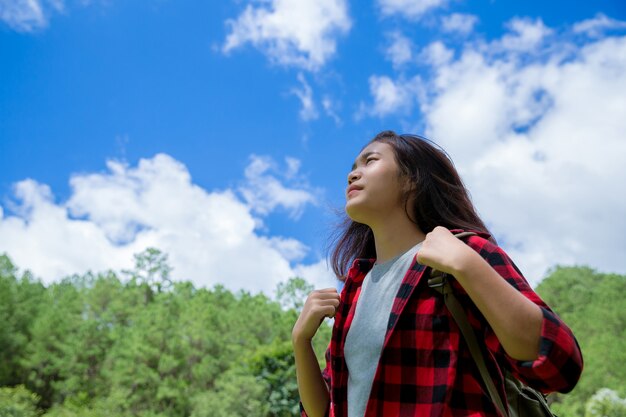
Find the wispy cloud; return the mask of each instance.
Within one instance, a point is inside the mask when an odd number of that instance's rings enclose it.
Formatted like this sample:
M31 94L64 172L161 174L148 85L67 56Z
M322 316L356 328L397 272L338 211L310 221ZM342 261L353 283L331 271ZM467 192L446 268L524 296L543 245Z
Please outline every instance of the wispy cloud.
M313 98L313 92L312 88L302 73L298 73L298 80L300 83L300 88L296 88L292 89L292 93L298 97L301 103L301 109L299 113L300 119L307 121L313 120L318 118L319 114Z
M420 85L420 80L419 76L406 80L401 79L395 80L387 76L382 76L372 75L369 79L369 86L370 92L373 98L373 103L361 103L359 110L357 114L357 119L366 115L381 117L387 116L393 114L408 114L414 105L416 92Z
M447 16L442 16L442 22L441 27L444 32L454 32L466 35L472 32L475 26L478 22L478 17L474 15L468 14L454 13Z
M293 219L298 219L307 204L316 204L319 191L311 188L299 176L299 161L290 157L286 161L288 167L287 174L282 174L275 161L268 157L252 155L248 166L245 171L246 181L239 189L250 210L261 215L266 215L278 208L286 209Z
M54 15L67 13L74 6L88 6L92 4L101 2L96 0L76 0L67 2L66 0L0 0L0 22L4 22L8 27L15 31L25 33L32 33L41 31L47 28ZM108 0L102 0L103 2Z
M401 15L409 19L418 19L431 10L444 6L447 2L447 0L378 0L378 4L383 15L384 16L397 15Z
M510 32L504 35L499 42L495 42L493 46L499 46L507 51L532 51L541 46L544 41L549 35L553 33L553 30L547 27L540 18L534 20L526 18L514 18L506 24Z
M64 2L61 0L0 0L0 21L2 21L14 30L21 32L32 32L46 27L48 23L49 14L56 12L60 12L64 10Z
M351 24L346 0L303 0L299 1L283 0L267 0L256 6L247 5L244 11L235 19L226 22L230 30L222 49L227 53L248 43L252 44L268 56L271 61L281 65L298 67L309 70L318 70L335 54L337 38L350 30Z
M626 21L622 21L610 18L602 13L598 13L594 18L582 21L574 25L573 32L578 33L582 33L594 37L602 36L606 31L615 30L621 30L626 29Z
M420 61L422 63L429 64L434 67L438 67L446 64L450 62L454 55L453 51L447 47L443 42L439 41L435 41L423 48L419 55Z
M336 125L342 125L342 120L338 113L338 108L340 107L339 103L333 100L330 96L325 96L322 100L322 106L327 116L333 119Z
M413 56L413 45L410 39L398 32L398 30L387 34L388 45L385 51L386 58L391 61L394 67L398 68L412 60Z

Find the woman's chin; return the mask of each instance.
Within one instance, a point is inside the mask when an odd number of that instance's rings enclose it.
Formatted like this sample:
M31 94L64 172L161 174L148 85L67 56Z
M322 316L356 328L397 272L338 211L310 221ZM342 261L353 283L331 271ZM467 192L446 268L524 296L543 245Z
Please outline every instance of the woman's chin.
M365 217L367 216L364 216L363 210L360 209L358 204L355 204L349 201L348 200L345 207L345 211L349 218L353 221L359 223L365 223Z

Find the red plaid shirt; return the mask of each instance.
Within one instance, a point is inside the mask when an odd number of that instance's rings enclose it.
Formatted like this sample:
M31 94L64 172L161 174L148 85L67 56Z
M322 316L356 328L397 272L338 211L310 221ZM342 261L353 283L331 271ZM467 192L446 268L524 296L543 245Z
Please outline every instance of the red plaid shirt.
M393 305L382 351L364 417L410 417L498 416L473 360L456 323L445 306L442 296L427 286L427 268L414 260L404 278ZM518 361L508 356L491 328L464 290L455 280L451 280L456 296L465 308L469 321L480 340L484 340L486 349L485 360L496 386L504 398L503 369L508 369L520 380L545 393L553 391L568 392L574 387L582 371L583 363L580 349L571 331L531 288L520 272L503 250L486 239L486 234L465 239L468 245L478 252L505 279L525 296L542 308L543 316L539 357L533 361ZM330 345L326 353L326 366L322 374L330 389L330 403L327 415L338 417L347 417L347 393L348 371L344 355L344 345L354 314L362 283L374 260L356 259L349 271L341 296L341 303L336 314ZM302 417L307 415L302 408Z

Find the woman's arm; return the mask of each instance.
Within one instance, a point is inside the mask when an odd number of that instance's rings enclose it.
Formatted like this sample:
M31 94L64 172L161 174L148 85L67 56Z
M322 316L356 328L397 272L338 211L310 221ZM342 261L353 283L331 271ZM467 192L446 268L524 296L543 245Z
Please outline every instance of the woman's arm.
M299 341L293 340L298 388L302 405L308 417L325 416L329 406L329 393L327 385L323 378L318 361L310 341Z
M583 369L583 359L581 350L571 330L535 293L503 250L482 237L470 237L465 244L451 234L447 229L437 227L427 236L417 257L419 262L455 276L455 285L460 285L481 312L489 324L484 333L486 347L495 355L505 355L501 358L508 362L512 373L523 382L545 393L556 391L565 393L574 389Z
M538 357L543 316L541 309L506 281L476 252L470 249L471 252L457 271L452 274L462 286L493 329L504 349L511 358L522 361L532 361Z
M427 235L417 257L418 262L454 276L489 323L505 351L513 360L532 361L538 357L543 319L543 314L540 307L527 298L500 276L486 260L470 247L452 235L450 231L442 227L437 227Z
M294 348L298 388L302 405L308 417L325 416L329 407L329 389L322 375L317 358L311 344L312 339L325 317L334 317L340 298L338 292L333 288L311 292L292 331L292 340Z

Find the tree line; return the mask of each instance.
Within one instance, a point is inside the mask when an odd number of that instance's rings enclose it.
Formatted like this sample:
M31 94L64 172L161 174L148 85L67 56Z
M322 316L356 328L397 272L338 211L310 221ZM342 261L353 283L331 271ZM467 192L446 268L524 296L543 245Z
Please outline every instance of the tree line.
M301 278L293 278L277 287L275 297L243 291L232 292L219 285L209 288L196 288L189 282L172 282L166 255L154 248L135 256L135 267L128 271L75 275L47 286L27 272L20 272L6 255L0 255L0 417L116 417L129 416L152 417L219 417L244 416L275 417L299 415L298 397L291 340L291 330L304 300L312 287ZM551 397L553 409L565 416L626 416L626 302L622 296L626 289L626 276L600 273L585 267L556 267L536 290L573 329L583 349L585 369L579 384L571 394ZM330 337L331 326L322 325L313 344L321 361Z

